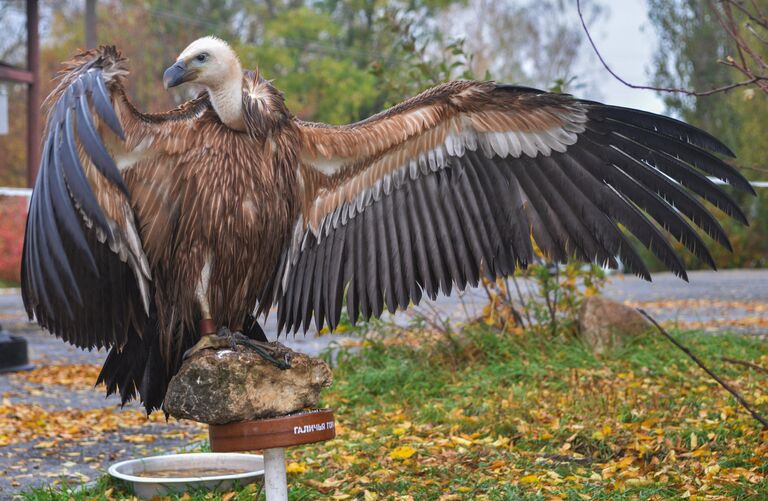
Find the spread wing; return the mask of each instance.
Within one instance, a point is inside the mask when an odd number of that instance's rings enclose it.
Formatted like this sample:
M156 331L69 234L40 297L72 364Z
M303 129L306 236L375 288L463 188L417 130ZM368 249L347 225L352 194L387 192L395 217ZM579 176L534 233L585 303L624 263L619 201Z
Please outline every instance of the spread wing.
M289 330L307 329L313 316L318 330L326 321L332 329L339 320L344 294L352 322L417 303L425 292L429 297L477 284L482 274L490 278L509 274L534 260L533 241L549 259L561 262L576 259L617 266L617 256L629 271L650 280L648 269L626 234L633 235L670 269L686 279L685 267L669 242L673 238L714 268L714 262L695 225L723 246L731 247L721 225L699 199L705 199L744 224L747 218L730 196L707 178L713 175L742 190L751 191L750 185L736 170L713 154L732 155L729 149L707 133L670 118L526 88L503 86L488 82L453 82L435 88L367 120L344 127L300 122L303 138L302 153L303 209L272 290L279 305L279 325Z
M132 107L125 96L123 81L127 73L126 61L114 47L102 47L76 56L59 75L59 84L45 102L48 108L47 127L40 167L29 209L22 261L22 294L28 314L35 317L42 326L69 342L85 348L114 346L120 349L144 331L152 305L151 271L132 204L147 205L163 195L156 190L144 189L138 194L130 194L122 175L140 159L165 152L167 143L163 138L171 134L166 124L195 115L206 103L196 101L165 115L142 115Z

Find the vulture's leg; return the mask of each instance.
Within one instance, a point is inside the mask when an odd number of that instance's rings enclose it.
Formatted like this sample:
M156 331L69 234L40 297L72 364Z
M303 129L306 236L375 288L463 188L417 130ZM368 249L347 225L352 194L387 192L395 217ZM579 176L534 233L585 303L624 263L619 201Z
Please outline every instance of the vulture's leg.
M216 331L215 324L212 319L210 304L208 298L208 292L210 283L211 265L210 255L205 261L197 284L195 288L195 294L200 311L202 319L200 323L200 340L183 354L183 359L186 359L199 351L206 349L220 349L228 347L230 343L216 335ZM212 328L212 332L205 332L207 328Z
M257 336L256 340L250 338L237 330L233 331L225 326L219 328L215 335L209 335L205 332L200 332L201 338L197 343L184 353L183 359L187 359L196 352L206 349L213 349L218 350L228 348L236 350L238 345L246 347L253 350L263 358L281 369L290 369L290 360L279 360L275 357L276 351L268 342L265 334L257 324L258 329L253 329L253 325L249 325L249 330ZM195 292L203 320L212 318L208 296L211 268L211 260L209 256L205 261ZM252 319L254 324L256 319Z

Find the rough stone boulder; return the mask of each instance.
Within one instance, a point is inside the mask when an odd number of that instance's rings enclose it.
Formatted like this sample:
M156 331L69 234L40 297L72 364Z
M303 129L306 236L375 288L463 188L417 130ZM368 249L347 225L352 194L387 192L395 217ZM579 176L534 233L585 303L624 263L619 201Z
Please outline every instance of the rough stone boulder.
M293 351L279 343L270 343L279 355L275 358L290 360L290 368L284 370L276 367L250 349L238 347L237 351L205 349L198 352L185 361L180 370L170 382L164 404L164 410L178 419L189 419L208 424L219 424L286 415L317 404L321 389L332 384L331 370L324 361Z
M579 334L584 343L591 348L595 354L603 354L620 348L633 338L650 332L653 328L649 321L634 309L623 304L600 296L594 296L586 299L582 306L579 317Z

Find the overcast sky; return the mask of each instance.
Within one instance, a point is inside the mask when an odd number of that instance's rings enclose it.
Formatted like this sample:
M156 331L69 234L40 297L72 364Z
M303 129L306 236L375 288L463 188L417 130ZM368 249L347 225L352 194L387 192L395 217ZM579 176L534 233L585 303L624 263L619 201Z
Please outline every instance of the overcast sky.
M603 4L611 11L590 27L590 31L604 58L614 71L624 79L634 84L650 84L649 71L657 44L657 36L647 17L647 7L644 0L614 0ZM605 70L590 47L585 52L584 67L577 70L577 74L582 75L584 79L594 82L600 93L600 96L584 96L598 98L606 103L633 107L657 113L664 112L664 104L654 91L632 89L619 82ZM571 6L575 20L579 22L574 0Z

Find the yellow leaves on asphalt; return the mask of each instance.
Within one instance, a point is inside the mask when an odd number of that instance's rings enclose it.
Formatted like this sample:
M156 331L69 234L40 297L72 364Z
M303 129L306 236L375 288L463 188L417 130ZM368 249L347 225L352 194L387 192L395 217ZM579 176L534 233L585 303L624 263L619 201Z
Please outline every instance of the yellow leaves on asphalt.
M710 331L720 331L730 328L750 330L768 329L768 303L761 301L742 301L699 299L681 299L679 300L638 301L623 301L626 305L637 308L642 308L653 314L664 312L668 314L672 312L676 313L685 312L686 320L676 320L672 322L662 322L662 324L681 329L698 329Z
M27 403L21 398L10 398L5 394L0 402L0 447L9 446L25 442L34 442L32 448L43 450L95 440L108 434L115 434L117 440L137 444L149 444L155 442L158 437L184 439L198 438L205 430L205 426L190 422L179 423L181 427L170 431L164 429L165 417L160 413L155 413L148 417L139 409L120 409L116 406L87 409L68 408L63 405L54 409L41 404ZM49 386L54 385L65 386L75 390L92 391L100 369L97 365L55 365L40 367L32 371L13 374L11 378L24 384ZM149 426L155 426L157 431L152 433L140 432ZM25 393L31 394L30 387L23 386ZM47 394L46 390L37 390L41 394Z
M14 378L22 379L34 384L66 386L72 388L89 389L94 387L101 369L99 365L85 364L71 364L69 365L42 365L28 372L21 372L14 374Z

